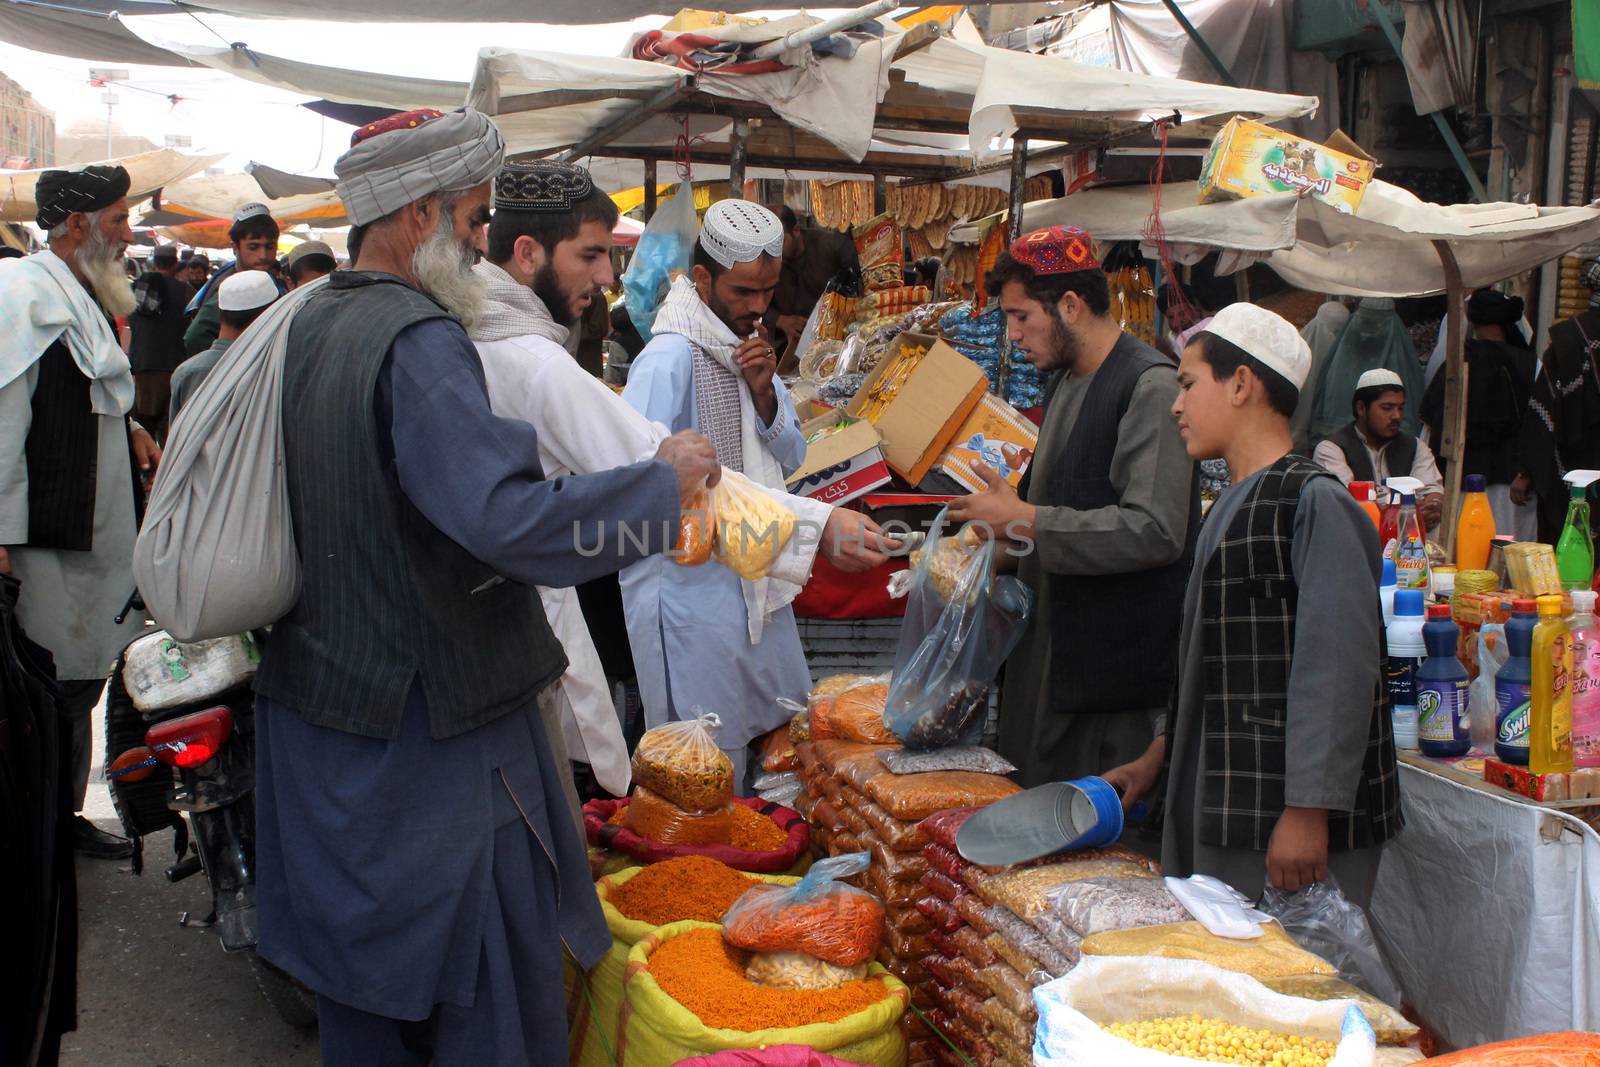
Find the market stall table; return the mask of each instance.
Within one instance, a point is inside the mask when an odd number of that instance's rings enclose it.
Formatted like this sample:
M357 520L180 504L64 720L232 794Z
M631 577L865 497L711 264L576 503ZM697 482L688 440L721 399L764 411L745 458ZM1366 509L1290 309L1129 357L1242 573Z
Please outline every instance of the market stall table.
M1399 772L1407 827L1384 851L1370 915L1409 1002L1446 1044L1463 1047L1551 1030L1600 1030L1600 834L1580 816L1585 802L1540 803L1492 786L1465 769L1404 752ZM1587 802L1591 821L1600 804Z

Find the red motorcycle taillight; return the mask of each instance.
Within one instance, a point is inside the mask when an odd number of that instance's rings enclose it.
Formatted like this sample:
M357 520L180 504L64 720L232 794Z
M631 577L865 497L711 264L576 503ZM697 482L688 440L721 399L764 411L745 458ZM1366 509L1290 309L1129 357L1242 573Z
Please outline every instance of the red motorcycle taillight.
M149 747L139 746L126 751L114 759L107 773L108 779L126 784L131 784L147 779L159 764L157 758Z
M211 759L231 735L233 727L232 714L226 707L219 706L167 721L152 727L147 731L145 740L155 757L165 763L182 768L198 767Z

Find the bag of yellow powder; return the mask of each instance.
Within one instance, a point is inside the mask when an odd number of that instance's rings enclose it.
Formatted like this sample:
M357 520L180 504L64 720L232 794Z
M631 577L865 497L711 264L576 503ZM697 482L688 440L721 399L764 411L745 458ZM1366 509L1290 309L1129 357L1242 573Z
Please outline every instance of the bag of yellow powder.
M1083 956L1151 957L1196 960L1257 978L1267 978L1307 974L1337 976L1337 970L1321 958L1299 947L1276 921L1261 924L1262 936L1252 939L1222 938L1210 933L1201 923L1192 921L1100 933L1084 939L1080 950Z
M793 536L797 520L795 513L741 474L724 468L721 478L710 490L712 511L716 519L715 558L744 580L754 581L767 577L775 561Z

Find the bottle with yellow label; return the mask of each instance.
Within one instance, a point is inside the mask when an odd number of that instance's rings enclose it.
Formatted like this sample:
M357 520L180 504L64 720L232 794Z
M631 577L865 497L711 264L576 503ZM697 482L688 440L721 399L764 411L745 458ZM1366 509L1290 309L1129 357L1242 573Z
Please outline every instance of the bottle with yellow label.
M1571 772L1574 768L1572 737L1572 688L1573 655L1570 630L1564 616L1564 598L1559 595L1544 595L1537 598L1538 622L1533 633L1531 660L1529 769L1535 773Z

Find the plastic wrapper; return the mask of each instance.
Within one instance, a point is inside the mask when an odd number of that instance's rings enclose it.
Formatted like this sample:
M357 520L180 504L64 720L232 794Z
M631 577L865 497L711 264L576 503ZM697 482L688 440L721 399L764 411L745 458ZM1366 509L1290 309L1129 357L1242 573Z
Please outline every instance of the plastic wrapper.
M993 751L979 746L959 746L926 751L917 751L901 748L884 751L878 758L891 773L907 774L943 771L962 771L1001 775L1008 775L1016 771L1016 767Z
M932 931L922 934L908 935L891 928L884 933L885 943L894 957L904 959L921 959L933 953L936 949L930 938Z
M994 998L1004 1005L1007 1011L1020 1018L1031 1022L1037 1017L1032 994L1033 987L1007 963L1001 962L977 971L979 980Z
M972 928L962 927L948 935L950 944L954 946L955 950L978 967L991 966L997 958L981 937Z
M875 678L845 690L834 698L829 720L833 734L842 739L868 743L898 745L899 740L884 723L884 712L889 690L887 678Z
M914 905L910 907L895 906L887 908L887 923L889 927L907 935L916 935L925 934L930 928L929 920Z
M1054 911L1047 911L1030 924L1040 931L1051 945L1065 957L1075 961L1081 957L1082 935L1067 923Z
M1040 1015L1037 1033L1036 1062L1042 1067L1158 1067L1188 1065L1193 1061L1135 1046L1101 1028L1108 1024L1190 1015L1307 1038L1337 1042L1343 1031L1348 1004L1294 999L1275 993L1250 978L1192 960L1158 959L1086 959L1071 974L1036 991L1035 998Z
M992 932L986 914L988 906L974 894L962 891L951 901L954 908L963 921L973 928L980 936L986 936Z
M792 784L798 785L800 781L798 774L791 770L786 771L768 772L756 778L752 787L758 792L787 787Z
M818 398L824 402L836 407L845 405L859 392L867 377L864 373L838 374L819 385Z
M863 845L869 848L876 840L872 839L870 827L857 811L846 803L837 808L838 813L849 831L857 835Z
M809 781L823 773L822 765L815 744L810 739L796 742L795 751L799 765L798 772L804 781Z
M1060 976L1071 970L1077 962L1060 952L1035 928L1002 906L994 905L987 912L989 923L997 936L1014 946L1022 953L1036 961L1042 969L1054 976ZM1008 960L1019 973L1030 973L1024 967L1018 966L1016 961Z
M767 772L791 772L799 769L799 760L795 750L795 741L791 738L789 730L787 726L766 733L760 740L761 762L762 769Z
M947 602L956 597L961 580L969 565L984 543L976 526L966 525L956 535L935 537L913 552L910 558L911 568L906 574L907 592L920 569L937 594Z
M923 875L919 880L919 885L933 895L948 902L953 902L967 891L945 872L934 869Z
M877 962L902 981L914 987L930 980L923 960L901 959L893 956L886 947L880 947L877 956Z
M985 1027L982 1005L985 998L958 984L954 986L937 986L934 996L945 1009L974 1029L975 1034L980 1035Z
M685 566L698 566L708 561L712 554L715 538L715 515L712 509L712 497L710 491L703 486L693 494L680 511L678 537L669 556L675 563Z
M857 834L844 830L835 833L832 852L835 856L848 853L857 853L864 852L865 846Z
M984 937L985 942L1001 961L1009 965L1013 971L1023 976L1031 986L1041 985L1057 976L1046 970L1043 963L997 933L992 933Z
M982 969L965 956L957 955L951 959L950 970L960 987L966 989L981 1000L989 998L991 994L989 990L981 980L980 973Z
M1081 937L1106 931L1186 921L1191 916L1159 879L1110 877L1090 879L1069 883L1053 892L1050 914Z
M870 292L896 289L904 285L904 250L900 226L891 215L882 214L856 227L853 232L864 288Z
M794 714L787 726L787 733L791 742L797 745L812 740L810 711L802 709Z
M806 709L808 713L808 737L820 741L834 738L829 718L834 699L847 689L871 680L873 676L857 674L837 674L819 680L808 695Z
M987 541L970 557L950 595L940 595L930 569L931 553L914 569L884 719L909 748L924 749L976 743L982 736L988 691L1001 665L1020 640L1032 610L1033 594L1017 577L993 574L995 541ZM942 510L929 536L937 539L946 515ZM977 798L940 805L946 807L984 803ZM911 818L886 806L899 817Z
M891 849L898 852L919 852L929 842L918 823L896 819L871 800L864 797L856 808L866 820L880 840Z
M763 849L737 846L733 844L669 845L645 837L622 825L616 814L631 805L631 800L598 799L587 802L583 808L584 829L590 845L612 855L614 860L624 856L647 865L686 855L698 855L717 860L739 871L773 874L788 872L809 855L813 839L811 829L799 811L755 798L735 798L733 804L753 811L772 821L786 836L782 847ZM734 821L734 840L740 839L738 817Z
M868 842L875 869L880 869L889 880L897 882L916 882L930 870L929 861L919 853L896 853L874 837Z
M757 795L761 800L783 806L794 807L803 789L802 783L796 780L767 790L758 791Z
M1331 876L1294 893L1285 893L1267 884L1259 908L1276 919L1297 944L1335 966L1343 978L1371 993L1384 1003L1399 1004L1402 996L1399 984L1383 959L1364 911L1345 896Z
M918 900L915 905L916 910L927 919L930 927L948 933L962 926L963 922L960 916L949 902L931 894Z
M818 750L830 775L841 787L846 785L864 795L866 784L876 777L887 777L888 773L883 767L877 755L890 746L839 739L822 744Z
M1600 1060L1600 1033L1565 1031L1510 1040L1471 1048L1428 1060L1428 1067L1544 1067L1591 1067Z
M922 887L916 881L898 882L888 879L881 870L874 868L867 872L865 887L890 907L911 907L923 893Z
M891 816L906 821L917 821L945 808L986 805L1021 791L1016 784L1000 776L960 771L947 771L910 775L881 774L869 780L864 791Z
M626 809L622 824L642 836L663 844L686 845L728 844L732 830L732 801L717 810L703 813L688 813L641 785L636 788Z
M1283 977L1258 979L1264 986L1283 995L1318 1001L1337 1000L1353 1000L1375 1031L1380 1044L1403 1044L1418 1034L1418 1027L1405 1018L1398 1009L1377 999L1369 993L1338 978L1318 975L1296 975Z
M993 383L1000 380L999 365L1006 326L1002 309L996 300L984 312L976 314L971 303L964 303L946 312L939 320L938 331L946 342L981 368ZM1004 400L1020 411L1043 404L1044 376L1029 361L1013 359L1008 370Z
M844 831L846 826L834 804L825 798L814 798L811 804L811 809L808 817L814 826L824 829L836 834Z
M756 984L770 987L801 990L832 989L851 981L863 980L867 975L869 966L864 962L854 966L838 966L801 952L788 952L753 953L746 964L745 977Z
M647 342L653 337L652 327L657 312L671 282L673 272L688 272L692 264L692 253L700 228L691 188L685 183L669 201L660 205L640 235L634 254L623 277L625 300L629 318L643 340Z
M721 725L715 714L704 714L690 720L670 722L646 731L641 738L632 759L633 778L636 782L687 812L700 813L724 809L733 796L733 764L716 745L714 730Z
M984 1003L984 1013L988 1028L986 1037L1000 1054L1006 1067L1032 1067L1033 1024L1022 1020L1008 1012L998 1001L992 999Z
M1053 890L1068 883L1112 876L1153 880L1154 876L1143 866L1122 859L1103 859L1061 862L989 875L983 882L982 896L993 903L1001 904L1024 921L1032 922L1050 910Z
M757 886L738 899L724 917L724 937L734 946L760 952L802 952L838 966L851 967L868 962L874 954L884 931L884 907L869 894L837 880L864 871L869 863L865 853L820 860L795 887Z
M955 808L938 812L920 821L919 827L929 840L952 851L956 849L956 836L964 822L981 808L968 806Z
M934 844L924 848L923 853L933 869L942 873L953 880L964 881L963 874L973 867L951 848L942 845Z
M774 563L793 535L797 522L795 513L741 474L724 468L719 481L710 490L716 523L715 558L743 580L754 581L767 577Z
M1082 956L1146 956L1177 960L1195 960L1254 977L1278 977L1301 974L1337 975L1337 969L1326 961L1298 946L1277 922L1262 923L1262 937L1248 940L1227 939L1214 936L1200 922L1188 922L1101 933L1083 940Z

